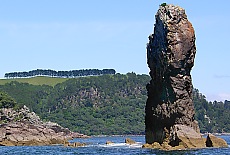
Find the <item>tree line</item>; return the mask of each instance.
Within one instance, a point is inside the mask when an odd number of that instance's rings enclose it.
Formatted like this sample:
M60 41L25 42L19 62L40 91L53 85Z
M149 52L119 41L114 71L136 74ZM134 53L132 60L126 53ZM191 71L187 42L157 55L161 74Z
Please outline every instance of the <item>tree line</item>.
M97 69L84 69L78 70L62 71L58 71L47 69L36 69L38 70L34 70L27 72L17 72L5 73L5 78L24 78L28 77L43 76L55 77L66 78L70 78L86 76L95 76L109 74L113 75L117 73L116 72L114 69L105 69L101 70Z

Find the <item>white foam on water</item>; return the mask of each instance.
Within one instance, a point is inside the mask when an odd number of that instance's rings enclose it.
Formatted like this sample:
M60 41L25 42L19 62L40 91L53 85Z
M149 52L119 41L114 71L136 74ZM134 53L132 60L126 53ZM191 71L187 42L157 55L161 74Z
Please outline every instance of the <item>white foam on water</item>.
M142 144L140 143L131 144L123 143L113 143L109 144L102 144L97 146L102 147L122 147L137 148L141 148L142 146Z
M130 145L131 148L142 148L142 144L141 143L138 143Z

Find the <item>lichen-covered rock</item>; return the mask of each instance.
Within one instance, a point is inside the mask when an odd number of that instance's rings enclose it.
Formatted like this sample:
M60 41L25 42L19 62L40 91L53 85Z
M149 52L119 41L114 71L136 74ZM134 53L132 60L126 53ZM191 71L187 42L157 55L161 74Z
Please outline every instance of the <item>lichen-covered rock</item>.
M155 17L156 21L153 34L149 36L149 42L147 45L147 60L150 71L151 80L149 84L147 84L148 97L145 110L146 114L145 118L146 134L146 142L150 144L155 148L165 149L167 150L193 148L200 148L205 147L205 143L200 133L198 122L194 119L195 114L192 96L193 85L190 72L194 64L194 60L196 52L195 39L195 33L192 25L188 20L184 9L178 6L170 5L161 5Z

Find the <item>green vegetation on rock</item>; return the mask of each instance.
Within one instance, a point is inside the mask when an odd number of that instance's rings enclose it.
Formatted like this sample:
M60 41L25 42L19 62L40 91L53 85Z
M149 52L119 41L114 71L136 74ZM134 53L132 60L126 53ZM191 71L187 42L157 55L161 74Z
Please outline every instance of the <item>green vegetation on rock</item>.
M18 81L13 81L0 85L0 91L5 92L14 98L17 102L18 106L25 105L40 116L44 120L49 120L57 123L74 131L89 135L114 134L144 134L145 130L144 120L145 114L145 106L147 98L146 84L150 81L150 77L147 75L137 75L134 73L128 73L125 75L121 74L74 78L68 79L60 79L44 77L44 81L54 80L55 81L60 80L59 82L51 84L49 82L35 85L36 81L31 84ZM193 93L196 112L196 118L199 122L201 132L230 132L230 101L220 102L207 102L204 95L202 95L196 88ZM41 77L36 77L35 79L39 80ZM29 78L24 80L30 81Z
M168 4L165 3L162 3L160 6L164 7Z

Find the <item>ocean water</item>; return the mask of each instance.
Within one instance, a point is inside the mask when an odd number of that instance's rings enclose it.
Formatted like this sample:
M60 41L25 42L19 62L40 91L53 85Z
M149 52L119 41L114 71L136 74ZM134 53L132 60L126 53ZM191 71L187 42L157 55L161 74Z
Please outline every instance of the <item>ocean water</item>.
M147 155L230 155L230 136L220 136L226 140L229 146L228 148L213 148L201 149L181 151L162 151L150 149L145 149L141 148L145 141L144 136L104 136L100 137L94 137L86 139L75 139L70 142L83 142L87 144L86 146L77 148L65 147L60 145L50 146L20 146L10 147L0 146L0 155L42 155L46 154L51 155L82 155L86 154L91 155L91 154L112 155L142 155L140 154ZM124 144L125 138L130 138L136 141L138 143L133 145ZM111 141L115 144L106 145L106 141Z

